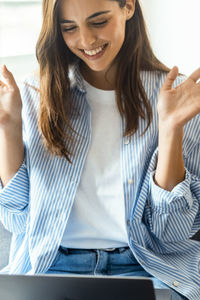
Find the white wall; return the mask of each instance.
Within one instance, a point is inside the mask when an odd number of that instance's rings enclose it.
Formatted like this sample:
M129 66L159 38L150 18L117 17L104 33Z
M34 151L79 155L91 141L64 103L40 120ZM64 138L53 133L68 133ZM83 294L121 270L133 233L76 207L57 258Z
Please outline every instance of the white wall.
M176 64L179 68L179 71L188 75L194 70L200 67L200 0L140 0L141 4L143 7L151 42L155 53L157 57L170 67Z
M38 36L40 31L42 15L41 4L41 0L0 0L0 64L6 64L9 69L11 70L17 80L21 80L25 77L32 71L37 68L37 61L35 55L35 47Z

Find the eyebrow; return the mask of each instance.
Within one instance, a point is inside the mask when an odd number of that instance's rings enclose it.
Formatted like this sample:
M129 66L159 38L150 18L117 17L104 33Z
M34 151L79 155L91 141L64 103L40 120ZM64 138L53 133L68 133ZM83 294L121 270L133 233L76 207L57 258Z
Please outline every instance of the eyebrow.
M95 13L88 17L87 17L86 21L87 19L87 21L100 15L109 13L111 11L107 10L105 11L100 11ZM61 24L68 23L74 23L74 21L70 20L61 19L60 22Z

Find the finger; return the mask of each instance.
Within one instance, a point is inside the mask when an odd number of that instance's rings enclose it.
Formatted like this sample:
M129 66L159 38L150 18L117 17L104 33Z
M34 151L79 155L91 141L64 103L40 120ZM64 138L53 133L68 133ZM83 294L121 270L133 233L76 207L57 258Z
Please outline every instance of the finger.
M14 78L12 74L7 68L5 65L4 65L0 67L0 71L3 77L3 78L8 86L9 87L16 87L17 85Z
M200 77L200 68L199 68L193 72L188 78L192 79L195 83Z
M176 66L174 66L170 71L167 76L165 81L162 87L163 90L168 90L172 89L172 87L173 83L178 75L178 67Z
M5 83L0 80L0 87L5 87L6 86Z

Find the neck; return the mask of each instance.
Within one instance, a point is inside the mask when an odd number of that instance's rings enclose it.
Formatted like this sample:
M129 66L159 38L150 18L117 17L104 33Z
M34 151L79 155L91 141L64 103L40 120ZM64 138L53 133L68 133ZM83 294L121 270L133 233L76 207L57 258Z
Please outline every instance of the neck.
M91 85L99 89L106 90L115 90L115 77L114 75L115 73L112 67L106 75L106 71L94 71L89 68L88 67L86 64L82 63L80 65L80 71L84 79L85 80Z

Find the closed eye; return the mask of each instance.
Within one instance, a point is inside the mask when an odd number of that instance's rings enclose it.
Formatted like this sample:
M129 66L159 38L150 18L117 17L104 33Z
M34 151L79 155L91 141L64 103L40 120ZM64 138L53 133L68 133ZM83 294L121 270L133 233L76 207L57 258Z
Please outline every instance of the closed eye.
M107 20L105 20L105 21L97 23L93 23L93 25L98 26L99 26L103 25L107 23Z
M100 27L104 25L109 21L106 20L102 22L100 22L94 23L94 21L91 25L95 26ZM67 28L63 28L63 30L61 31L65 32L74 31L72 30L76 29L76 26L72 26L74 27Z

